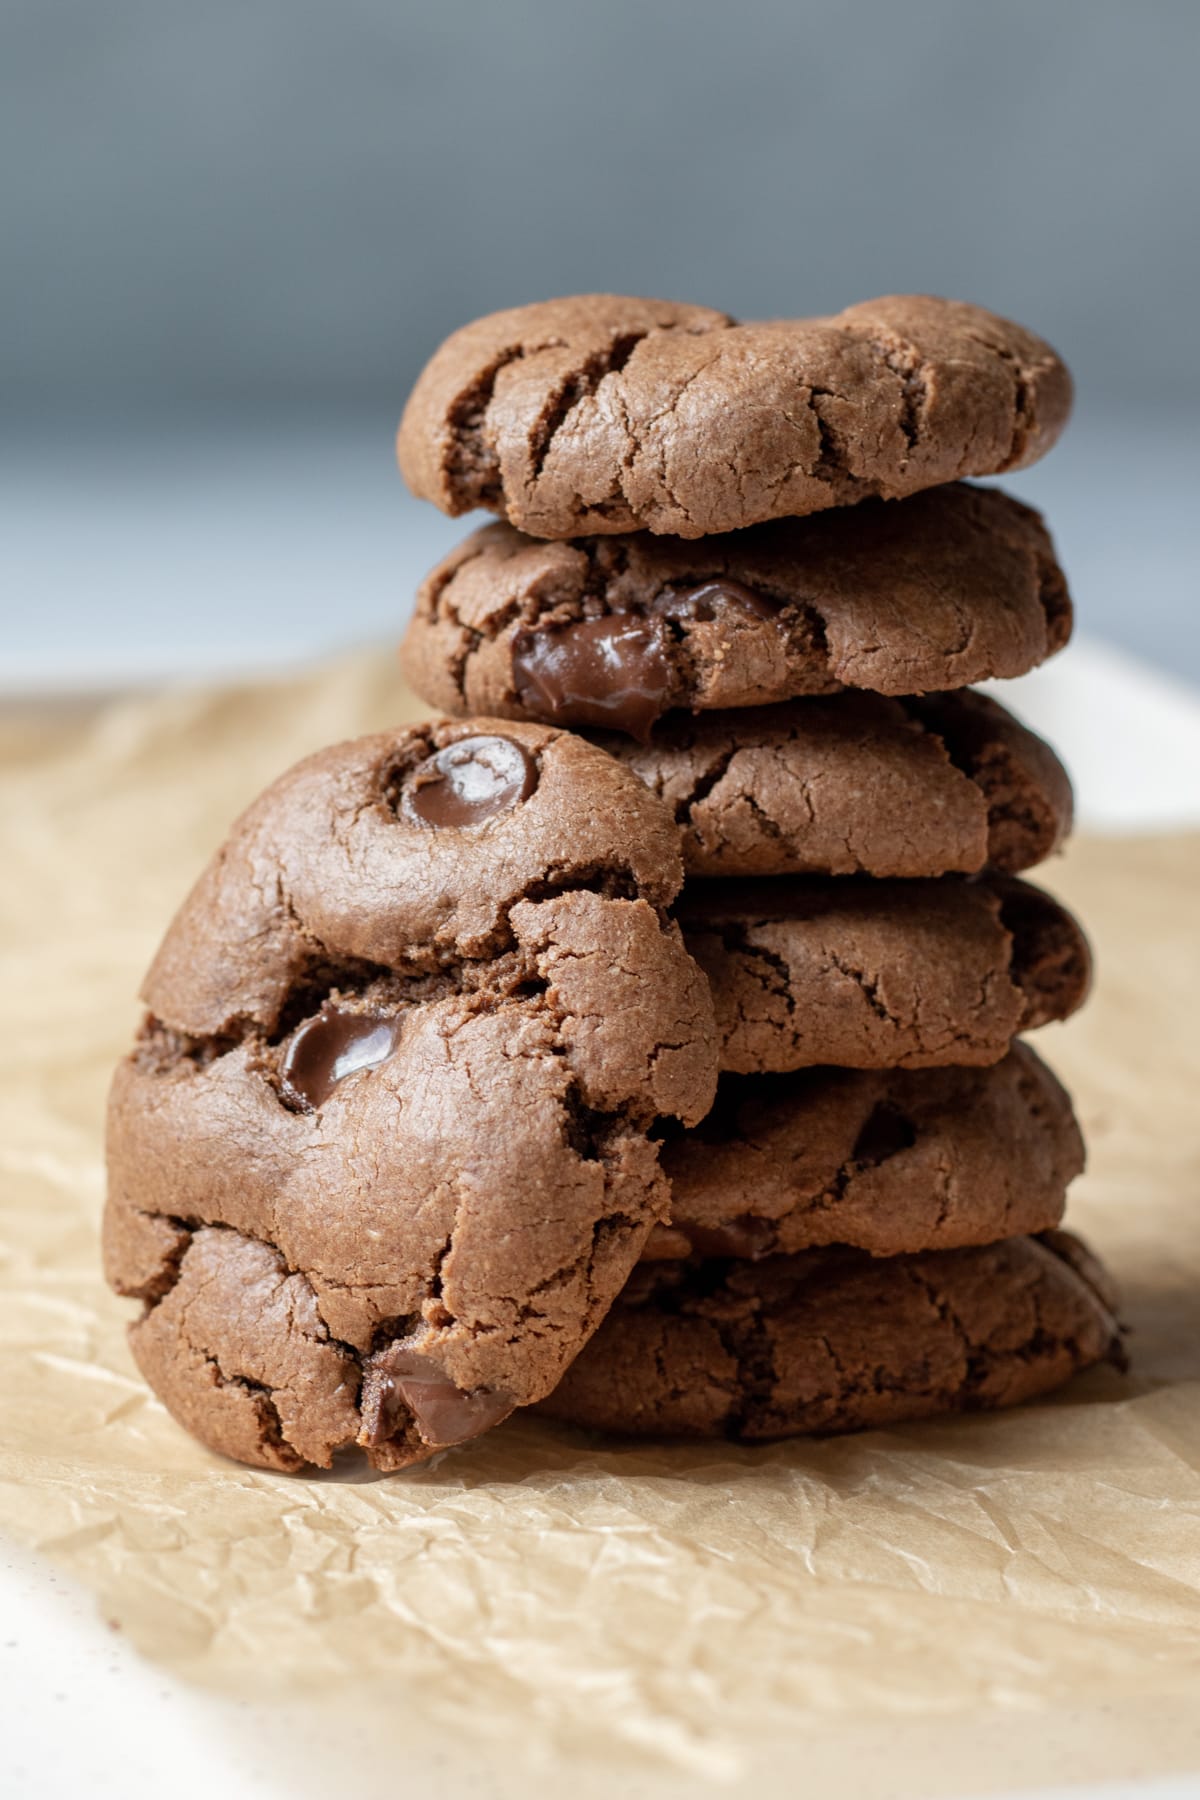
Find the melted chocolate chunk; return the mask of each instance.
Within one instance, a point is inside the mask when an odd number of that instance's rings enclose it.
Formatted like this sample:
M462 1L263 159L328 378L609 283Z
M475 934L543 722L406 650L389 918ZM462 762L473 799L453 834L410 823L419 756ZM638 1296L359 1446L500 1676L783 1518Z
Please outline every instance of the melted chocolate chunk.
M293 1035L282 1060L280 1075L284 1098L304 1111L316 1110L325 1103L338 1083L353 1073L379 1065L396 1050L402 1024L399 1016L386 1017L346 1011L327 1001L318 1014L301 1025Z
M732 580L714 579L686 589L664 589L650 604L647 612L617 612L553 627L523 629L514 636L512 652L513 679L522 707L529 715L559 724L615 729L645 741L670 700L671 672L666 652L665 628L675 621L715 622L732 609L764 619L774 618L780 609L776 602Z
M529 798L538 783L537 763L524 747L511 739L497 735L480 735L463 738L437 751L418 766L405 783L401 801L402 814L412 823L436 829L476 827L515 808Z
M464 1442L500 1423L514 1408L512 1397L499 1390L479 1389L468 1393L458 1388L431 1358L396 1344L372 1359L378 1382L378 1401L369 1427L368 1442L374 1445L386 1441L403 1421L403 1412L409 1412L426 1444L440 1449Z
M760 619L774 619L780 611L780 603L733 580L721 578L708 581L687 589L665 589L653 602L653 610L666 617L711 622L731 608L740 610Z
M670 684L670 672L664 649L661 627L636 614L616 613L552 628L520 631L514 638L512 656L513 677L521 704L529 714L555 723L609 727L644 740L666 705Z

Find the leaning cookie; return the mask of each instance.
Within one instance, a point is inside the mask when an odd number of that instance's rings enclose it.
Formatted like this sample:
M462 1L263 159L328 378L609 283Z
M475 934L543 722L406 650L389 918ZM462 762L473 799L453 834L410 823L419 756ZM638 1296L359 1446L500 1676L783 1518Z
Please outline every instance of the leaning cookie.
M144 984L150 1018L112 1085L105 1251L111 1284L145 1303L130 1340L143 1372L174 1414L211 1447L271 1468L326 1464L341 1445L360 1444L378 1468L396 1468L470 1436L549 1391L618 1292L670 1198L648 1130L661 1114L695 1122L709 1109L715 1081L711 999L665 910L681 881L677 833L663 809L633 775L599 750L563 732L484 721L396 730L320 752L281 777L245 814L177 914Z
M736 1073L779 1072L823 1064L855 1069L989 1065L1003 1057L1014 1035L1071 1015L1085 1000L1092 972L1088 944L1074 917L1041 890L1011 877L988 876L967 880L879 881L866 878L688 882L677 908L689 949L709 979L715 1005L722 1069Z
M849 1432L937 1415L1015 1406L1057 1387L1081 1370L1105 1359L1125 1365L1113 1293L1100 1263L1068 1233L1052 1232L989 1245L878 1261L853 1252L823 1251L759 1261L642 1265L607 1320L540 1411L571 1424L620 1434L764 1440L811 1433Z
M780 1076L724 1077L714 1109L698 1128L681 1132L666 1144L662 1164L672 1187L671 1224L655 1227L643 1253L644 1261L701 1256L758 1257L833 1245L852 1246L883 1257L987 1243L1043 1231L1061 1223L1068 1186L1084 1167L1084 1147L1069 1097L1056 1078L1027 1045L1017 1043L999 1063L989 1067L876 1072L820 1068Z
M905 696L1026 673L1063 647L1071 634L1072 605L1046 529L1037 513L998 491L953 484L897 505L874 503L814 519L784 522L696 543L644 535L541 544L504 525L485 526L452 552L423 583L400 655L406 674L420 696L443 711L538 719L562 725L606 727L644 738L656 719L674 707L705 711L765 704L848 688Z
M422 372L406 407L397 438L400 469L413 492L453 514L484 506L539 538L644 530L691 538L846 505L874 496L893 500L964 476L992 474L1032 464L1052 447L1069 416L1072 383L1058 355L1036 335L977 306L926 296L890 296L827 317L742 324L707 308L611 295L587 295L538 303L481 318L447 338Z
M990 868L1017 873L1050 856L1071 830L1072 794L1067 774L1049 746L987 696L965 691L900 700L856 693L720 714L674 714L662 721L644 745L619 733L591 734L612 754L619 756L669 805L679 825L688 875L728 877L818 874L914 878Z

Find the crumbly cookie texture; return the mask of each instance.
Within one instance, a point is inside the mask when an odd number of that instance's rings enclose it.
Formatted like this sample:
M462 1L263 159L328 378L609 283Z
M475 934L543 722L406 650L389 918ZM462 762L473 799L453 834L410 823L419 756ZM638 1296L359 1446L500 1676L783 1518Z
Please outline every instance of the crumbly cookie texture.
M716 1080L710 994L665 910L682 880L677 835L668 814L632 773L585 741L551 729L485 720L392 731L323 751L282 776L244 815L178 912L144 984L149 1020L111 1090L105 1252L110 1282L146 1307L130 1334L136 1358L169 1409L210 1446L262 1466L295 1469L357 1442L379 1468L396 1468L470 1436L549 1390L608 1308L669 1201L649 1128L662 1114L696 1122L709 1108Z
M1034 463L1052 447L1067 420L1073 395L1068 371L1049 345L1028 331L977 306L928 296L887 296L823 318L744 324L705 308L606 294L541 302L482 318L448 337L422 372L405 409L398 436L399 465L411 491L455 515L479 506L500 514L524 532L549 539L640 530L691 538L877 498L895 499L966 476L993 474Z
M989 1065L1000 1060L1015 1034L1070 1016L1085 1000L1092 972L1088 945L1078 924L1062 906L1031 884L1001 875L968 880L904 881L805 878L687 883L678 908L688 947L710 980L716 1012L722 1070L746 1074L828 1064L854 1069Z
M1093 1363L1124 1362L1114 1296L1102 1266L1078 1239L1058 1231L989 1245L877 1261L853 1252L825 1251L754 1261L642 1265L599 1331L540 1410L575 1425L621 1434L732 1438L753 1442L794 1435L853 1431L936 1415L1011 1406L1045 1393Z
M1052 855L1070 831L1073 806L1069 778L1051 748L987 695L964 691L901 700L866 694L847 694L725 714L671 714L644 744L617 732L595 733L592 739L626 762L669 806L679 826L686 870L689 876L730 877L818 874L914 878L993 869L1017 873Z
M643 1253L644 1261L697 1256L757 1257L832 1245L852 1246L881 1257L989 1243L1058 1226L1069 1184L1084 1167L1084 1147L1067 1092L1028 1046L1018 1043L993 1067L876 1072L818 1068L784 1076L723 1077L715 1108L701 1125L668 1141L662 1161L672 1192L670 1225L655 1227Z
M423 582L400 655L409 681L429 703L447 712L537 718L560 725L606 727L643 737L672 707L704 711L752 706L849 689L907 696L1024 674L1063 647L1071 634L1072 610L1067 586L1041 517L1000 491L954 483L894 505L873 502L810 519L785 521L693 543L643 534L542 544L505 525L484 526L448 556Z

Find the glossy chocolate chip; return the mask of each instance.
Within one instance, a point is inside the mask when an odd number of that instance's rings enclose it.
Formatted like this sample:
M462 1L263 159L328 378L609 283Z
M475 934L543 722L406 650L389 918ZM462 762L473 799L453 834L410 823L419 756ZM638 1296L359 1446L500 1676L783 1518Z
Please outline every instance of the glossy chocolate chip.
M518 806L530 797L538 783L537 763L521 744L501 735L480 735L463 738L441 749L422 762L406 780L401 797L401 813L412 823L432 829L462 829L480 826Z
M512 673L521 705L529 714L555 723L609 727L643 739L666 706L670 685L670 672L664 649L661 626L637 614L615 613L551 628L523 630L513 640Z
M379 1379L379 1400L369 1442L378 1443L393 1435L405 1412L410 1413L425 1443L438 1449L465 1442L502 1421L514 1409L512 1397L498 1390L480 1389L467 1393L457 1387L435 1361L419 1352L396 1345L374 1358L374 1367Z
M338 1084L349 1075L377 1066L394 1052L399 1038L401 1023L399 1016L385 1017L376 1014L352 1013L328 1001L315 1016L296 1029L285 1051L280 1070L281 1085L285 1099L302 1110L314 1110L323 1105Z

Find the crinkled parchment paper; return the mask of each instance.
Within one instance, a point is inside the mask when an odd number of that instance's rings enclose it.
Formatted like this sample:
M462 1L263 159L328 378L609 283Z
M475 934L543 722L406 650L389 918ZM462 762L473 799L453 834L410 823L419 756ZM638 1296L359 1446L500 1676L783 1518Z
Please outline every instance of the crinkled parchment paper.
M604 1445L521 1420L413 1474L367 1480L352 1466L315 1481L262 1474L222 1462L187 1439L143 1388L122 1338L129 1309L105 1292L97 1268L102 1113L108 1076L136 1021L135 988L167 918L234 814L264 782L311 747L413 714L384 654L266 688L138 699L0 725L0 946L5 1025L0 1038L0 1532L38 1549L92 1588L102 1611L149 1657L191 1683L325 1709L335 1758L374 1733L390 1791L505 1794L569 1768L573 1792L675 1794L706 1786L764 1794L966 1793L1077 1775L1200 1768L1200 838L1081 840L1041 878L1079 908L1099 949L1099 992L1084 1016L1037 1039L1076 1094L1092 1151L1070 1211L1115 1267L1126 1294L1134 1373L1094 1372L1055 1400L1006 1416L949 1421L855 1438L761 1449ZM451 1766L469 1746L487 1778L460 1786Z

